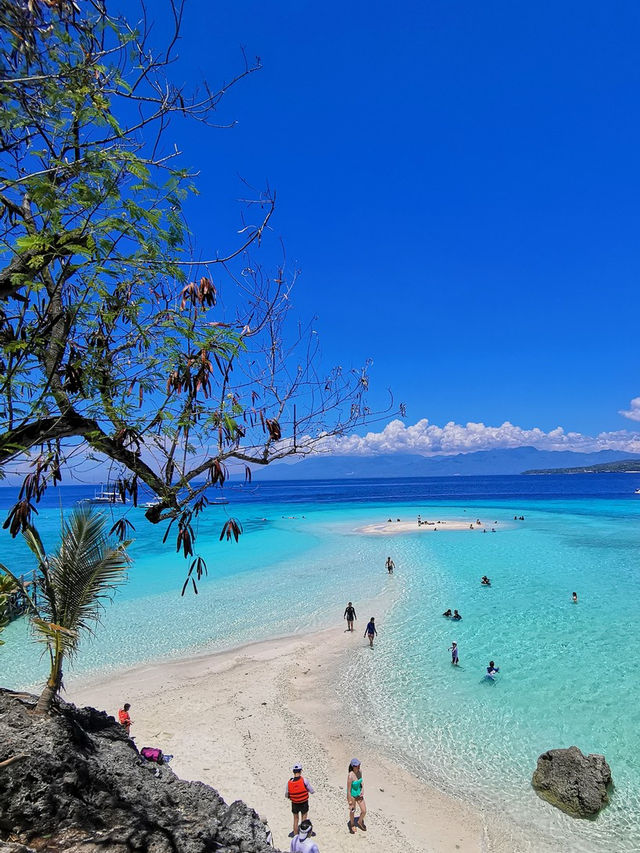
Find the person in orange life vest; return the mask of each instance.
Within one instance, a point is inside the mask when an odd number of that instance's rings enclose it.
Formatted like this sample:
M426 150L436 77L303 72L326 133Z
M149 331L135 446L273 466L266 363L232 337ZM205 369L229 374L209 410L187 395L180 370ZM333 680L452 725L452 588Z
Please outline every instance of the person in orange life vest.
M288 835L291 838L295 837L298 833L299 820L306 821L309 809L309 794L313 794L314 790L310 783L302 775L302 766L296 763L293 768L294 775L288 782L285 791L285 797L291 801L293 817L293 831ZM312 831L309 835L315 835Z
M120 723L125 729L128 736L130 735L130 728L132 724L132 721L129 714L130 703L125 703L122 709L118 710L118 718Z

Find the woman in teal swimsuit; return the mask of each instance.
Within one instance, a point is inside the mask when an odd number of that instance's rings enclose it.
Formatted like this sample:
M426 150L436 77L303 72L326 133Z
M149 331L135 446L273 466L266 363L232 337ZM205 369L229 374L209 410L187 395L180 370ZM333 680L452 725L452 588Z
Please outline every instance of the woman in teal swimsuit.
M355 758L351 760L349 767L347 782L347 797L349 808L349 832L354 835L356 826L365 832L367 828L364 821L366 813L366 806L363 795L363 784L361 768L361 762ZM357 807L359 810L359 815L357 819L355 813Z

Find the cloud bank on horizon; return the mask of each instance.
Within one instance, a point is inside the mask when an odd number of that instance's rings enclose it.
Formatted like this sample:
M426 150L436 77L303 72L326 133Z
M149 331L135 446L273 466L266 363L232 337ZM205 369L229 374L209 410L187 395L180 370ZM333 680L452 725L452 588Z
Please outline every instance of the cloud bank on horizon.
M512 448L528 446L543 450L567 450L579 452L593 452L601 450L615 450L632 453L640 453L640 434L626 430L606 432L591 436L575 432L566 432L561 426L547 432L537 428L525 429L507 421L496 427L470 422L465 425L450 422L441 427L430 423L428 419L422 419L413 425L407 425L397 419L392 421L380 432L370 432L363 436L354 435L327 438L322 444L321 451L339 455L372 455L394 453L413 453L427 456L436 455L447 455L484 450ZM633 420L640 420L640 397L631 401L631 410L635 415L625 414Z

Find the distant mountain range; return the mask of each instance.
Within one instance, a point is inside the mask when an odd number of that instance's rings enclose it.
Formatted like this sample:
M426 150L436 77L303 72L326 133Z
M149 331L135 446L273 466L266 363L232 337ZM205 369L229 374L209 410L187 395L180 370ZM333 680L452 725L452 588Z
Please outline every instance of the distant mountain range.
M640 473L640 459L627 457L621 461L616 461L578 467L572 467L528 470L523 472L525 474L535 475L552 474L569 474L592 473Z
M254 481L275 480L397 478L413 477L511 475L535 470L548 472L552 469L565 469L588 466L591 470L594 466L624 461L633 461L629 453L607 450L591 453L582 453L570 451L544 451L529 446L509 449L499 449L444 456L427 457L416 454L383 454L375 456L343 456L315 455L304 458L294 463L276 463L263 468L254 468ZM640 461L640 453L632 457Z

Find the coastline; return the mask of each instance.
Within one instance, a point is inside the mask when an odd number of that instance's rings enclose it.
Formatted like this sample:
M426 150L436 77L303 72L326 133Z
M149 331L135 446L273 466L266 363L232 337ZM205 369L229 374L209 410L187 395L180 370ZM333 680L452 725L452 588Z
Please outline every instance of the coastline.
M269 820L276 846L288 850L292 813L283 792L293 764L299 760L317 793L311 797L310 816L314 822L320 850L327 853L367 849L371 851L429 853L458 850L462 853L527 850L530 845L516 841L517 831L469 804L435 790L395 763L382 749L369 743L350 718L348 705L358 697L339 696L337 673L346 656L365 643L358 629L352 635L333 627L301 636L262 641L222 652L145 664L107 676L71 681L65 698L77 704L89 704L114 715L125 700L131 703L132 731L138 746L154 745L175 756L170 765L183 779L203 781L217 789L227 802L241 798ZM347 830L347 812L344 788L348 763L353 754L362 759L369 832L350 836Z

